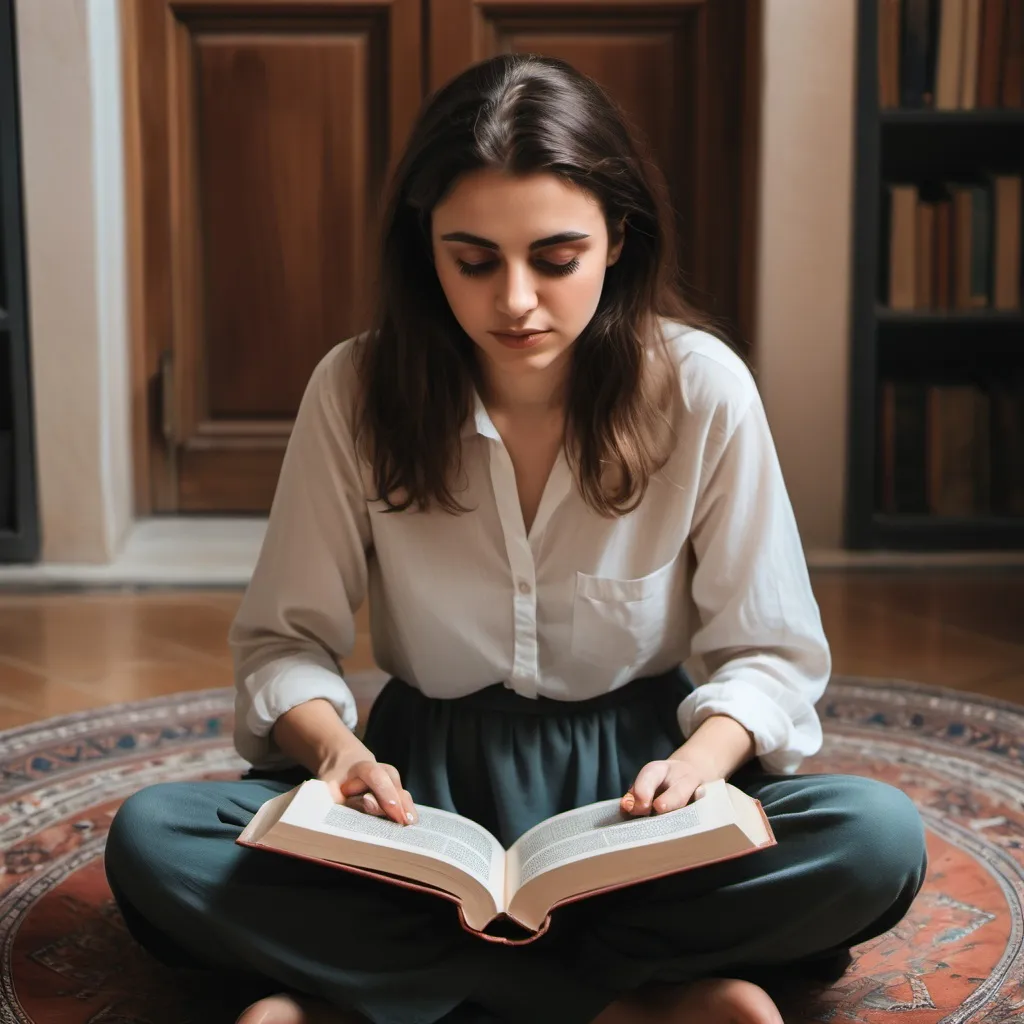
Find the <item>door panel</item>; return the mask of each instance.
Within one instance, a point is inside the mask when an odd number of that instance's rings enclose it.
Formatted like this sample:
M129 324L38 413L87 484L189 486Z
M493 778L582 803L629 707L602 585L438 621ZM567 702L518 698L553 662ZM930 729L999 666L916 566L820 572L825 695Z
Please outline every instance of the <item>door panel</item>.
M198 90L196 107L198 146L196 196L202 203L202 240L197 255L202 261L203 319L187 337L205 342L205 396L194 430L209 422L291 419L313 367L334 339L345 338L357 328L355 301L364 291L367 176L374 154L367 153L367 35L363 33L289 36L199 32L191 40Z
M421 98L419 0L289 4L244 0L230 4L197 0L136 0L132 20L136 45L139 130L156 136L157 148L140 147L143 231L167 246L151 245L143 298L152 297L144 386L154 401L160 396L168 406L152 417L148 443L152 511L205 512L265 512L270 503L295 412L315 363L335 344L365 327L369 235L389 163L400 150ZM167 274L164 297L155 285Z
M749 344L752 335L754 210L759 89L760 0L664 0L655 4L631 0L465 0L431 0L430 86L436 88L473 62L501 52L533 52L563 58L601 83L638 129L664 174L677 220L680 266L685 293L694 305L718 318L733 339Z

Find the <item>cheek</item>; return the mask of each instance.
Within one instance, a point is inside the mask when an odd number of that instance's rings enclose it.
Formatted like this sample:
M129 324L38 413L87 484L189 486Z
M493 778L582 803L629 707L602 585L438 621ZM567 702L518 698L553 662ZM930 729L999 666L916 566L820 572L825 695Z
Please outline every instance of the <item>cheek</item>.
M599 265L595 267L582 268L578 272L563 279L559 279L551 290L552 296L557 296L556 301L559 309L570 319L580 319L589 320L596 309L600 298L604 280L604 267Z

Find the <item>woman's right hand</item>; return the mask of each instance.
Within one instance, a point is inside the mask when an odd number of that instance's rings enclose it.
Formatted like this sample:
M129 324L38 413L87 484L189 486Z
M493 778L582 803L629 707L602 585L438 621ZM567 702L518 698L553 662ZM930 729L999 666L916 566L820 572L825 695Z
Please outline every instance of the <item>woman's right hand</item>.
M410 793L403 788L398 770L394 766L369 759L364 759L350 764L342 777L324 777L332 795L337 802L375 816L387 817L401 824L411 824L418 821L418 814Z

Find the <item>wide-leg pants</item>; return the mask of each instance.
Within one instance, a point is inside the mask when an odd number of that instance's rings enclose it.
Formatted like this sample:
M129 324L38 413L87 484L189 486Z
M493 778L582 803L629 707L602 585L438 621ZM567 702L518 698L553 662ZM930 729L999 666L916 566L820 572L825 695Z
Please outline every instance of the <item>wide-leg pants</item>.
M548 934L526 946L505 946L483 941L460 928L455 906L446 900L281 855L239 847L234 840L262 803L307 777L302 771L230 781L157 784L130 797L114 817L105 854L108 880L133 936L165 963L258 977L271 989L302 991L362 1013L377 1024L416 1024L512 1021L584 1024L619 996L648 983L686 981L710 975L757 977L759 972L843 972L849 947L887 931L904 916L924 881L926 857L922 818L908 797L888 784L852 775L769 775L754 760L730 780L761 801L779 844L750 855L603 894L555 910ZM683 742L674 712L691 685L681 669L584 702L525 699L498 685L454 700L430 699L400 680L392 679L372 707L364 739L378 760L396 765L415 800L475 818L507 846L534 824L566 809L622 795L646 762L666 757Z

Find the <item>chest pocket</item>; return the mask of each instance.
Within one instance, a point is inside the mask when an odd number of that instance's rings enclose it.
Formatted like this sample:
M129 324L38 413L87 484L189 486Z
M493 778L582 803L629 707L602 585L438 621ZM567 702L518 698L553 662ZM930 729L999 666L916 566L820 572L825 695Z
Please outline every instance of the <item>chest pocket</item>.
M669 617L674 603L670 600L676 562L674 561L646 576L635 579L622 579L592 576L578 572L574 599L571 649L574 656L589 662L612 668L622 668L639 665L657 653L673 625Z

